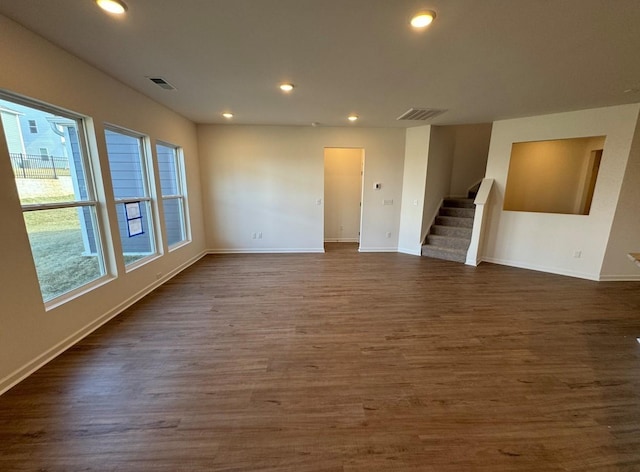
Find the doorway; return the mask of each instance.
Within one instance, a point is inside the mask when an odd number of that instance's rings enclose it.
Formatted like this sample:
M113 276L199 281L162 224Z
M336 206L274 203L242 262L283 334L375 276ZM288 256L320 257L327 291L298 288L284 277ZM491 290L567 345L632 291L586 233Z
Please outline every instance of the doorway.
M351 243L356 249L360 242L361 231L362 197L362 185L364 166L364 150L360 148L324 148L324 243Z

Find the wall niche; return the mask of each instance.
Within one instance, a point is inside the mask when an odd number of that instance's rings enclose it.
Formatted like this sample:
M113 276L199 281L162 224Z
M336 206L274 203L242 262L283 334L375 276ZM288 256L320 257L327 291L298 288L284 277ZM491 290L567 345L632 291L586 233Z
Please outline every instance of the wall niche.
M511 153L503 209L507 211L515 211L588 215L591 207L606 136L592 136L588 137L513 143Z

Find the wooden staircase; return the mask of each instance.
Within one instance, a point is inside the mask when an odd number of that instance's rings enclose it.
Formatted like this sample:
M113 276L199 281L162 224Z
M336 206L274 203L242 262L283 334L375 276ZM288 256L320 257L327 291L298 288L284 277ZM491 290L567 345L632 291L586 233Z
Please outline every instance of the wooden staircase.
M438 215L427 236L421 252L423 256L464 263L466 259L467 253L471 239L475 209L472 198L446 198L443 202Z

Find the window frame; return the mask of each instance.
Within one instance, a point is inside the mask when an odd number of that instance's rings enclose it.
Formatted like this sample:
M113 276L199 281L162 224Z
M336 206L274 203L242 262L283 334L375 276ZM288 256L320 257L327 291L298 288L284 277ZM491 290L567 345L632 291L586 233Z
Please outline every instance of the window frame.
M92 208L93 231L95 240L95 248L99 270L101 275L75 288L62 293L46 301L38 278L38 284L44 307L47 311L62 305L103 285L113 279L106 246L106 227L101 209L101 203L98 199L96 189L96 175L95 168L96 156L89 144L89 130L91 118L81 114L69 111L60 107L8 92L0 90L0 99L43 112L66 118L75 122L78 141L78 147L80 151L84 183L87 198L83 200L73 200L50 203L36 203L24 204L20 203L23 216L29 212L63 209L75 209L87 207ZM34 267L37 273L37 265L32 246L29 241L30 250ZM34 134L31 122L35 122L37 131L37 120L28 120L30 134ZM1 139L6 139L5 131L0 122ZM25 234L29 239L29 232L25 222Z
M188 207L188 201L184 161L184 156L182 147L160 140L156 140L155 145L156 159L156 163L158 167L158 176L160 184L160 195L163 205L162 219L165 225L165 236L166 234L166 220L164 210L164 204L165 200L178 200L181 204L181 221L183 240L170 245L167 238L167 247L169 252L191 243L191 237ZM173 165L175 172L175 186L178 193L165 195L163 191L160 172L160 165L158 157L158 146L162 146L173 150Z
M140 159L142 183L145 197L116 197L114 191L113 200L117 218L118 204L126 205L127 203L144 202L147 206L148 212L147 225L149 233L149 240L153 247L151 253L128 264L126 263L123 245L122 236L119 229L119 223L116 224L117 232L117 236L120 240L122 250L120 254L121 259L124 265L125 271L127 273L161 256L161 245L157 239L158 214L156 202L157 202L155 188L152 184L154 176L154 170L149 158L151 154L149 143L150 138L146 135L120 126L109 123L104 123L103 128L103 132L105 139L105 144L107 161L109 165L109 171L108 175L113 189L113 177L106 136L106 132L109 131L133 138L138 141L139 155Z

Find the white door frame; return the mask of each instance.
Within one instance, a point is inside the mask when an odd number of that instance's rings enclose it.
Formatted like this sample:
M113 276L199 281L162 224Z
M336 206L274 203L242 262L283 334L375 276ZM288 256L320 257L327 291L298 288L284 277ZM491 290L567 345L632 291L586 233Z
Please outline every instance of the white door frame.
M365 149L361 147L335 146L323 146L323 171L326 172L324 165L324 159L326 155L326 150L331 149L337 149L360 150L360 206L358 240L359 249L362 245L363 229L364 201L364 190L365 192L364 183L365 159ZM324 241L325 216L324 209L326 209L326 191L323 187L323 200L325 203L323 210L322 240ZM326 173L325 175L325 181L326 179Z

